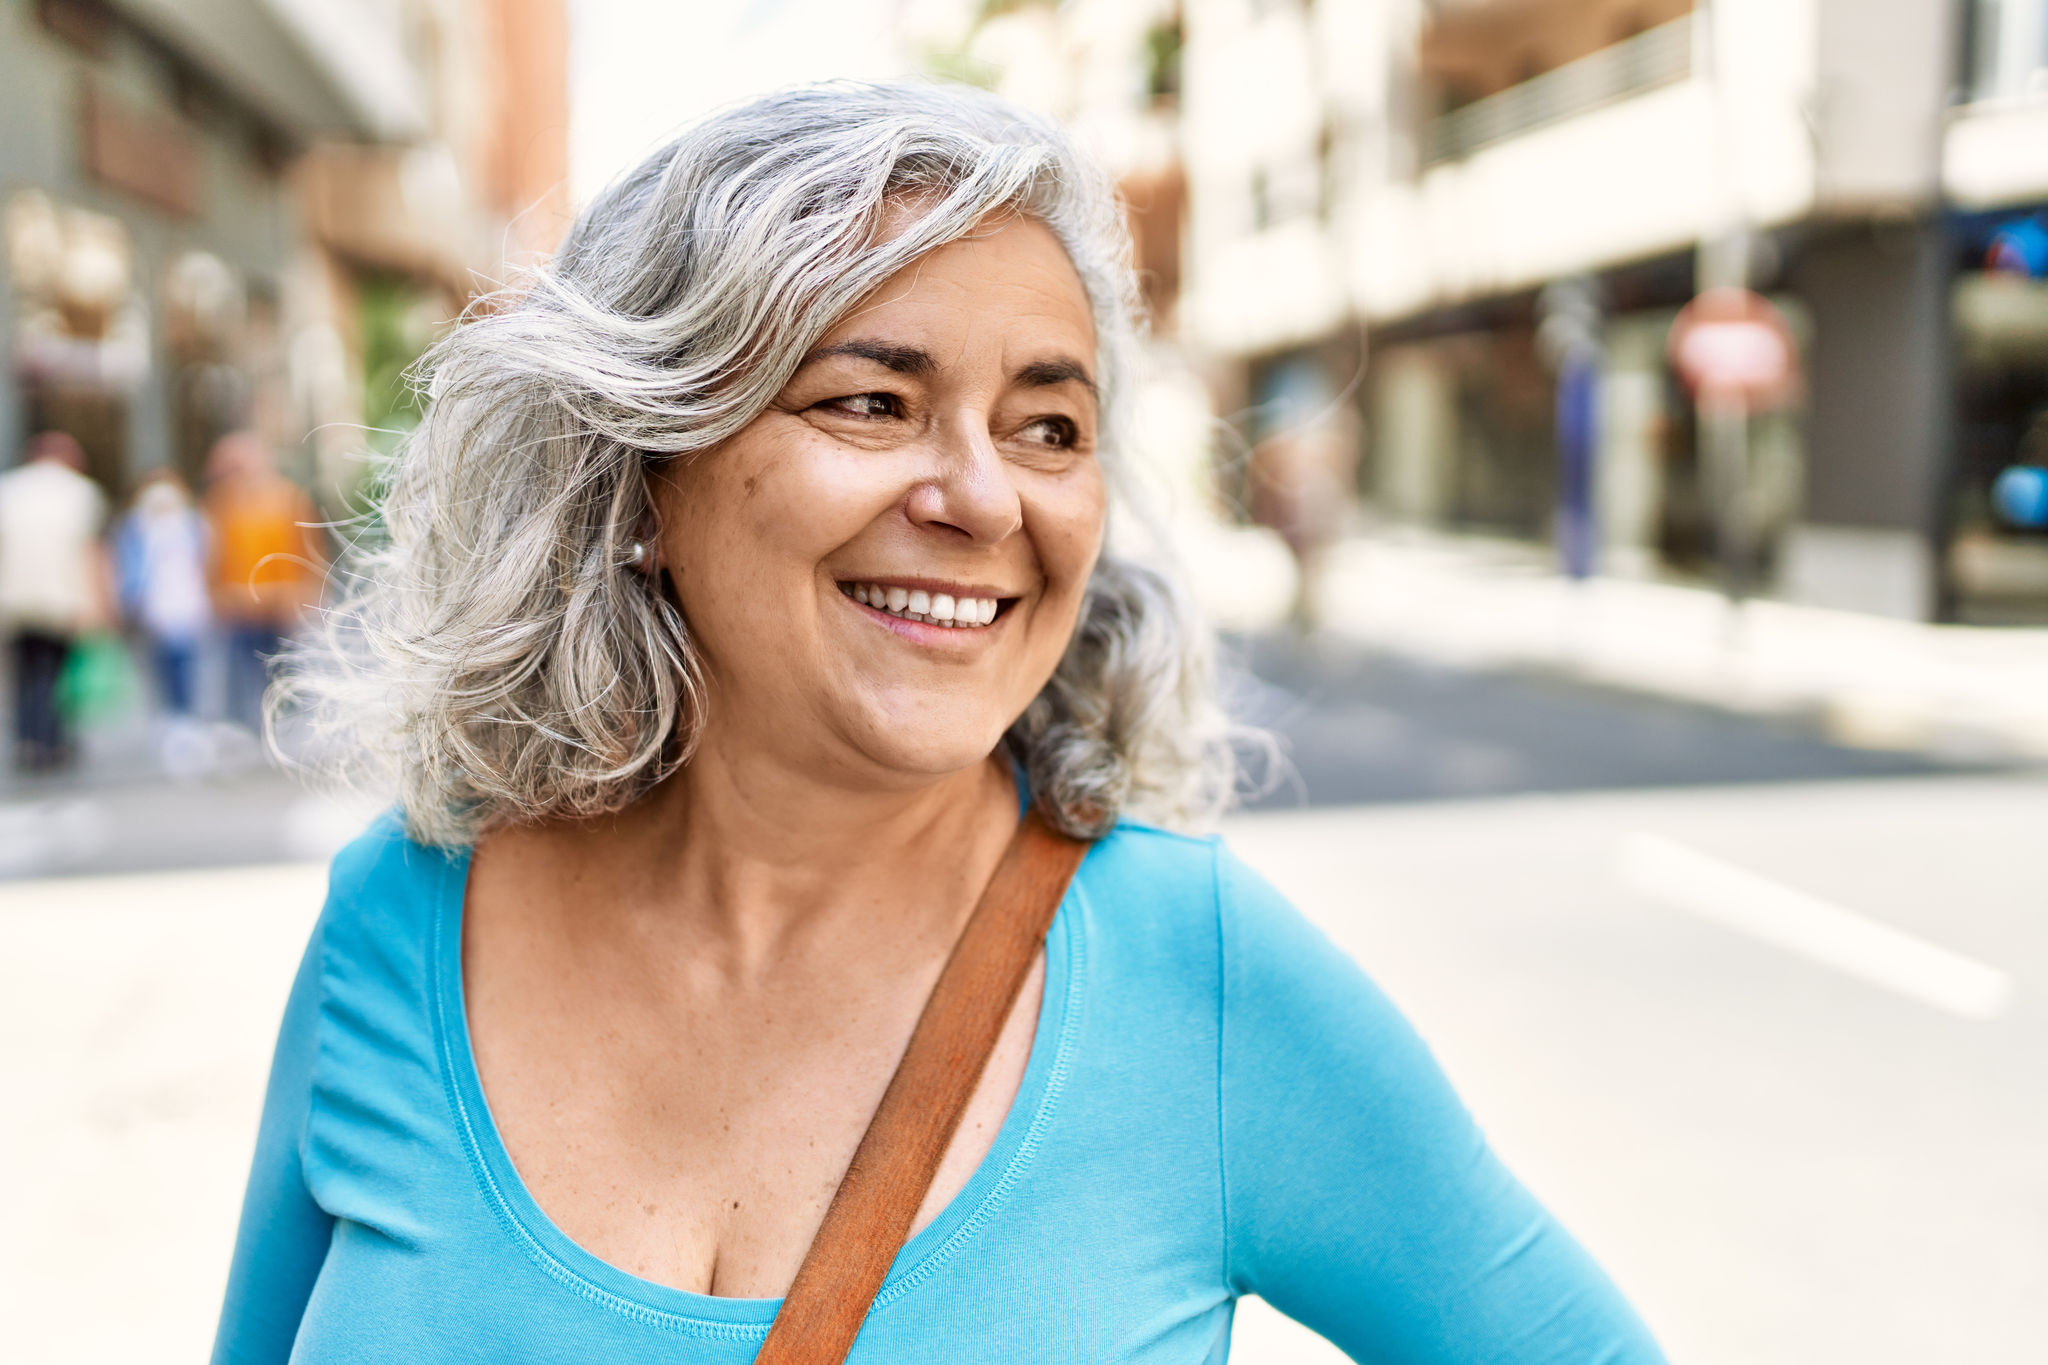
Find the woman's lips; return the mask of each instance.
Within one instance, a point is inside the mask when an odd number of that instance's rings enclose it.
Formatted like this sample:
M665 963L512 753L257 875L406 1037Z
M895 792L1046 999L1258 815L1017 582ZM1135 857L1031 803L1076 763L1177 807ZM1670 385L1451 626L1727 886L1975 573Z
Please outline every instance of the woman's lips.
M964 585L952 590L896 583L850 580L837 584L842 594L889 617L951 629L979 630L987 627L999 616L1006 600L992 590Z

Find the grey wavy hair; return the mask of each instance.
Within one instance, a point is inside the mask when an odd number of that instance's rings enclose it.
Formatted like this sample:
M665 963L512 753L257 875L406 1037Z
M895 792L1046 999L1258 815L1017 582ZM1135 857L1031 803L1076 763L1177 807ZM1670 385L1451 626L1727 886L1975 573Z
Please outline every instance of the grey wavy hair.
M818 339L868 293L909 262L1006 210L1042 220L1064 245L1088 293L1098 334L1103 453L1115 518L1135 514L1122 448L1137 341L1137 298L1125 229L1113 188L1052 123L965 87L833 84L777 92L710 117L647 158L584 210L551 262L481 301L423 358L424 418L384 472L380 539L354 556L324 631L287 661L271 706L311 715L332 765L397 796L415 839L458 846L497 824L599 815L624 807L690 759L707 699L688 623L672 599L629 565L632 541L652 516L644 475L651 465L708 452L761 414ZM1209 637L1171 574L1105 551L1094 571L1072 640L1052 677L1002 739L1048 817L1074 834L1099 834L1125 812L1171 825L1196 824L1225 805L1235 787L1231 732L1212 696Z

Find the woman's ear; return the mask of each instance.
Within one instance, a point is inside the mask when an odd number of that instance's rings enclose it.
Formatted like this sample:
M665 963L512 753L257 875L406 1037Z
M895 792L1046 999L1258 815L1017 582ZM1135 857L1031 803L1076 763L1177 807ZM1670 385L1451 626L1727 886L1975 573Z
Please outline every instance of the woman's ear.
M642 467L643 493L643 509L625 545L624 566L658 581L662 571L660 507L659 495L671 487L661 475L658 465L649 460Z

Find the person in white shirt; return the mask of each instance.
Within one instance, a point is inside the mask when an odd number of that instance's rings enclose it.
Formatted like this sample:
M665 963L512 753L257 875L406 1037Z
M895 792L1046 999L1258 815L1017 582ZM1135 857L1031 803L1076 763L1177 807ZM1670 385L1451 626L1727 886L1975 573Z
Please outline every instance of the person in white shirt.
M28 771L47 771L68 763L72 749L57 695L66 660L79 634L99 622L105 611L104 563L98 539L106 514L106 497L83 472L84 454L75 438L52 430L32 437L22 464L0 476L0 624L14 671L16 763Z

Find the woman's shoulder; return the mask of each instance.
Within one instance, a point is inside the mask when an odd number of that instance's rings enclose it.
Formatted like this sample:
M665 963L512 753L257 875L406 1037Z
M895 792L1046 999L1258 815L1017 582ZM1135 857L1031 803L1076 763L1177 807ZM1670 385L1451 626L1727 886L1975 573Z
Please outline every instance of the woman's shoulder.
M1083 868L1082 885L1100 910L1098 918L1122 933L1140 936L1156 947L1177 943L1188 953L1212 959L1247 959L1245 965L1275 964L1285 970L1305 948L1313 958L1336 952L1300 914L1285 896L1235 853L1223 836L1184 834L1125 819L1092 850Z
M1113 921L1153 936L1176 929L1205 932L1213 939L1218 885L1218 861L1223 852L1219 837L1187 835L1125 818L1090 849L1078 878L1085 893L1105 909L1114 908Z
M1105 871L1117 876L1142 875L1165 875L1176 882L1199 883L1211 876L1222 838L1214 834L1199 835L1178 832L1125 817L1090 850L1086 867L1092 872Z
M402 812L395 807L376 816L362 832L334 855L330 865L330 898L359 904L367 900L383 900L396 891L414 894L439 885L463 859L461 851L421 844L409 836Z
M1218 835L1191 836L1125 820L1090 854L1086 887L1103 904L1097 917L1115 932L1144 938L1154 950L1211 961L1220 975L1225 1012L1273 1015L1280 1027L1294 1030L1330 1013L1372 1017L1382 1026L1400 1027L1400 1020L1354 960L1298 910L1289 897Z
M1091 851L1084 868L1092 884L1142 891L1142 902L1184 913L1206 914L1213 923L1216 918L1249 916L1260 920L1276 914L1293 917L1292 906L1265 878L1243 861L1220 834L1189 835L1125 818Z
M450 896L458 895L466 862L461 852L422 844L408 836L402 815L394 809L381 815L333 857L321 925L328 952L375 959L385 966L403 965L409 978L424 964L429 939Z
M458 906L466 863L461 854L413 842L397 814L386 814L333 858L327 899L309 956L316 1008L307 1012L309 1110L304 1155L308 1188L321 1207L409 1246L425 1235L418 1198L424 1152L452 1150L440 1018L451 930L459 923L442 911Z

